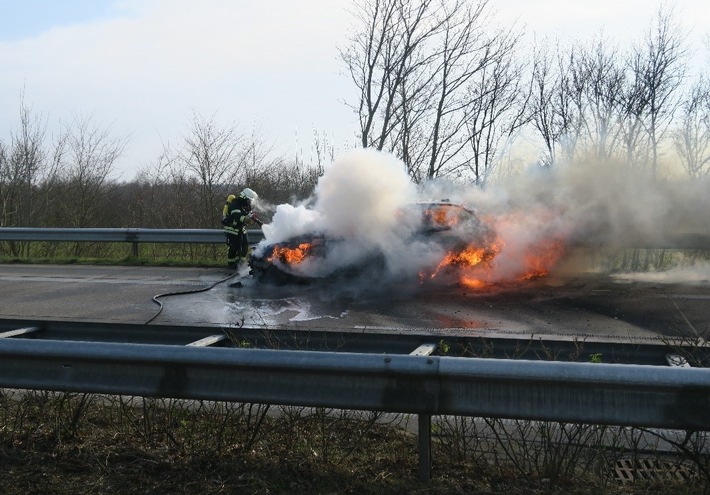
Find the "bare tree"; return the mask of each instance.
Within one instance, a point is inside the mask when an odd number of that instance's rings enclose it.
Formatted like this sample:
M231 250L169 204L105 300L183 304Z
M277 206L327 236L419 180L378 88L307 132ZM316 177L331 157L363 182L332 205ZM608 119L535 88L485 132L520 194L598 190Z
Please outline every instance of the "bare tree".
M574 49L566 53L557 46L556 61L553 65L553 55L537 50L533 65L530 103L530 118L535 128L544 140L546 155L543 159L543 164L549 166L561 160L573 160L583 127L585 79L581 73L572 69L577 63L577 54Z
M588 109L588 102L586 98L588 82L585 70L580 70L582 55L582 49L578 46L574 46L566 53L559 54L558 59L559 70L561 75L559 91L553 102L565 132L561 135L559 148L564 159L571 162L576 156L583 137L585 121L585 114Z
M142 196L155 210L154 216L158 225L175 228L218 228L225 197L230 194L235 194L246 185L258 189L258 185L269 181L265 177L273 172L281 163L281 158L273 158L273 146L263 139L255 128L250 134L243 133L236 124L222 126L217 123L214 116L208 119L194 112L188 129L176 145L165 143L161 154L154 164L141 171L140 180L152 188L152 194Z
M360 94L358 102L354 107L359 116L362 147L384 149L397 124L396 120L402 113L400 108L405 80L411 83L417 79L413 74L420 74L427 62L427 57L423 55L425 41L437 32L438 28L431 0L419 0L412 2L405 0L361 0L355 4L354 14L360 25L360 30L351 38L348 46L339 53L348 71ZM416 88L405 92L406 99L417 93Z
M520 37L509 31L492 29L487 0L472 3L461 0L361 0L356 6L360 28L351 39L350 45L340 53L359 92L359 102L353 106L360 118L362 145L395 152L407 164L411 176L417 181L471 170L472 156L476 155L478 160L486 160L494 153L482 148L492 143L504 127L500 102L509 98L516 73L510 58ZM496 125L490 125L492 117L496 119ZM490 167L492 160L487 160L485 165Z
M26 105L23 93L21 101L19 129L11 131L9 146L0 145L0 197L1 205L0 226L31 226L35 222L37 204L35 196L35 190L43 175L48 170L48 154L45 147L46 135L46 124L42 117L33 115L31 108Z
M147 217L153 226L163 228L194 228L198 226L198 208L188 206L199 204L199 187L195 178L191 176L184 167L177 166L174 154L169 145L165 144L155 163L141 171L137 178L138 182L144 184L148 190L141 199L145 202L141 209L147 212Z
M602 32L597 40L591 47L579 50L579 57L573 71L577 72L577 79L586 81L582 86L585 102L582 126L587 147L595 159L605 161L615 156L622 146L623 138L620 107L625 86L625 68L619 61L619 57L615 49L609 47L605 44Z
M214 118L206 119L194 113L190 127L175 150L166 149L164 159L174 180L185 185L193 181L199 185L199 193L192 207L197 225L201 227L214 227L226 195L225 188L234 187L243 179L245 168L245 137L236 125L219 127ZM252 154L254 159L258 150L253 149Z
M63 135L55 150L55 154L58 168L54 176L50 177L48 182L51 206L49 210L55 212L55 224L81 228L98 226L107 221L106 213L111 210L109 193L115 164L122 154L128 142L128 137L112 137L108 129L101 129L95 126L91 118L75 117L73 123L63 129Z
M685 40L675 22L672 12L665 12L660 8L655 23L649 31L644 43L635 49L635 59L636 63L633 67L644 91L646 111L644 125L650 141L651 155L651 173L653 177L657 176L659 145L672 120L680 101L677 91L684 79L686 71L685 62L686 53Z
M502 97L502 86L509 87L508 75L511 64L510 57L517 42L517 37L506 31L496 31L491 34L490 21L486 0L472 6L458 1L451 6L443 20L443 31L437 39L439 48L435 59L433 101L428 146L427 178L433 178L446 173L452 173L472 162L474 166L469 168L479 172L474 178L477 183L482 176L480 167L488 151L486 147L488 132L492 130L491 119L497 111L495 107L496 99ZM470 145L472 156L467 153Z
M683 42L672 22L672 16L661 11L658 15L657 26L649 32L644 44L636 47L628 57L621 56L616 49L609 46L602 33L590 47L574 46L566 53L558 48L558 65L554 67L548 54L540 51L536 53L532 74L532 94L530 105L533 125L543 139L546 157L542 160L549 165L561 159L570 160L583 156L605 161L610 159L624 157L630 166L649 163L655 177L660 143L669 126L678 103L677 90L685 76Z
M314 129L312 146L315 153L315 162L310 165L319 171L319 175L322 175L326 165L333 162L336 154L335 147L332 142L328 137L325 132L320 133Z
M242 157L241 161L243 169L243 174L241 178L242 184L247 185L253 188L253 184L259 181L264 177L274 173L274 170L279 168L283 162L282 158L275 155L273 145L264 140L255 129L245 140L241 152ZM259 192L260 196L263 193Z
M473 173L475 184L484 185L493 170L501 152L507 148L501 142L510 142L515 132L529 121L527 108L531 95L532 88L523 86L523 66L515 60L515 49L520 36L505 33L493 39L491 51L494 55L490 63L479 71L469 87L469 105L466 122L468 138L472 152L470 167Z
M710 81L702 77L696 84L692 86L686 98L682 103L681 110L680 128L673 135L674 144L683 164L691 178L699 178L707 176L710 172Z
M529 117L535 129L540 135L543 141L545 149L542 164L549 167L556 163L556 151L557 145L562 135L566 131L553 104L553 100L560 91L561 86L560 77L554 70L549 52L536 47L533 59L531 90L529 105Z
M630 167L639 168L648 161L650 151L648 135L645 131L644 123L648 105L648 100L646 96L646 90L641 70L642 62L641 56L636 50L627 60L627 75L619 102L620 120L623 144L625 155L625 163Z

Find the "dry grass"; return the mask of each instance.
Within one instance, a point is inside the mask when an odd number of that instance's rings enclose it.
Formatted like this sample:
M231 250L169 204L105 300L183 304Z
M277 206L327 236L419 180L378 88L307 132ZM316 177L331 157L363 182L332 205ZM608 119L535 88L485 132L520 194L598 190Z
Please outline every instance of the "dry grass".
M133 400L92 396L34 392L0 397L0 493L9 495L46 494L277 494L296 493L321 494L519 494L704 493L700 483L650 483L621 485L607 477L581 473L551 481L519 472L506 464L453 455L449 444L434 442L432 481L424 482L417 480L417 440L399 425L383 424L382 418L370 413L279 408L276 415L262 405L193 403L165 400Z

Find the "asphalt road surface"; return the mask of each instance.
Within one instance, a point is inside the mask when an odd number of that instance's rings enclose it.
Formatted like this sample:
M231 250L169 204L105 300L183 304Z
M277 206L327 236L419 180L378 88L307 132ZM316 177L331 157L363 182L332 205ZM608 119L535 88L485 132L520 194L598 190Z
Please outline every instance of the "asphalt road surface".
M365 284L358 287L333 283L277 286L258 282L242 273L230 278L231 272L215 268L172 268L105 266L0 265L0 318L126 323L146 323L160 308L153 299L155 295L172 294L158 297L164 308L151 324L180 325L214 325L304 329L349 329L403 331L411 330L478 335L558 335L620 339L664 335L707 335L710 330L710 280L699 276L689 280L666 280L592 274L546 278L511 286L474 290L451 287L380 287ZM240 287L229 287L237 281Z

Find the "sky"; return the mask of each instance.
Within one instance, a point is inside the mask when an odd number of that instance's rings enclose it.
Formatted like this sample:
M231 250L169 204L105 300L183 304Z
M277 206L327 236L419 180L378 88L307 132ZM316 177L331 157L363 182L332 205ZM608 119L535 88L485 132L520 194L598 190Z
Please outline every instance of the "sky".
M261 136L274 152L287 158L301 157L307 164L314 159L312 148L314 131L325 137L341 152L356 146L357 117L345 103L355 101L356 90L345 74L337 50L344 47L354 24L350 12L353 0L73 0L0 0L0 140L7 142L11 129L17 129L22 98L33 113L46 120L49 135L76 119L90 118L94 126L109 130L112 136L128 138L128 145L114 175L121 180L131 180L139 170L155 162L165 143L174 144L187 133L194 115ZM672 6L700 65L710 66L710 50L700 42L710 34L710 16L706 12L705 0L680 0L665 3L655 0L489 0L497 23L524 29L528 46L534 38L589 39L600 32L624 46L643 37L660 5Z

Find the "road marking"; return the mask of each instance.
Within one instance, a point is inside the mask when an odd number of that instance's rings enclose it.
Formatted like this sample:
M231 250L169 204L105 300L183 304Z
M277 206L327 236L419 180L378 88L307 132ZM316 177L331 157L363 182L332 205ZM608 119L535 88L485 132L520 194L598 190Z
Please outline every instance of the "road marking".
M700 299L698 300L710 299L710 294L705 295L687 294L667 294L663 295L659 295L655 297L668 297L674 299Z
M0 277L0 281L17 282L39 282L60 283L64 284L69 283L88 283L111 284L151 285L206 285L209 281L202 282L198 281L174 280L150 280L128 279L94 278L90 279L84 278L56 277L14 277L8 276Z

